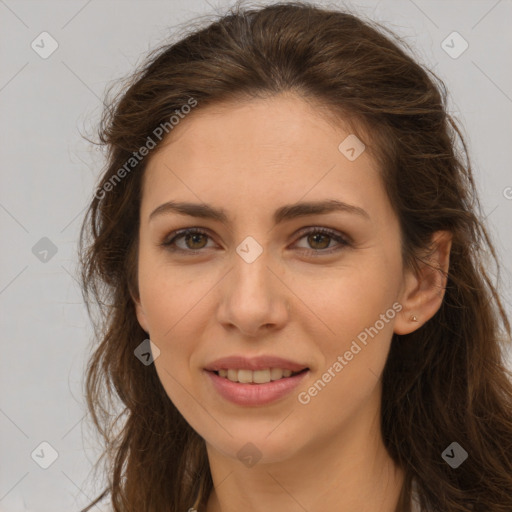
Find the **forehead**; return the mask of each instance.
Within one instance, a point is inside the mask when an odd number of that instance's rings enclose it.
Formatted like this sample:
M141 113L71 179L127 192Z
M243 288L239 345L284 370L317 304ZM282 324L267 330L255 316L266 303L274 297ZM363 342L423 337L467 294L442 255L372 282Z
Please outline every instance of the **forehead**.
M189 157L195 157L199 159L206 154L220 158L226 150L235 151L239 150L249 155L251 150L261 150L260 157L278 156L284 153L310 154L317 148L331 146L331 153L337 154L338 143L351 133L349 122L334 115L333 111L317 101L301 97L291 91L266 98L230 100L203 107L199 104L194 110L180 120L168 135L152 160L158 160L168 147L172 147L174 155L180 149L187 152Z
M336 123L317 105L292 94L283 94L269 98L238 102L227 102L201 108L200 103L193 112L180 121L148 163L144 178L143 208L154 207L170 199L217 201L220 206L240 204L248 209L249 205L267 207L273 202L276 206L304 199L311 200L329 197L356 202L362 207L376 201L379 194L384 194L377 166L366 150L353 161L344 153L347 137L354 137L346 123Z

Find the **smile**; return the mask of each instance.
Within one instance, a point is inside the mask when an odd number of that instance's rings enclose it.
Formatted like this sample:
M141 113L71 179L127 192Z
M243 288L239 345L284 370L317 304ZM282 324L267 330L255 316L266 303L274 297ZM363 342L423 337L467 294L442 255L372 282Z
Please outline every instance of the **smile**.
M253 371L245 369L238 370L234 369L213 371L205 371L213 388L219 396L228 401L239 406L257 407L271 404L290 395L293 391L309 373L308 367L295 373L290 370L276 368ZM272 375L278 378L272 381ZM229 378L230 372L232 379Z
M269 368L265 369L253 371L247 369L221 369L216 373L221 377L226 378L233 382L259 384L263 384L289 377L296 375L301 372L293 372L289 369L275 368Z

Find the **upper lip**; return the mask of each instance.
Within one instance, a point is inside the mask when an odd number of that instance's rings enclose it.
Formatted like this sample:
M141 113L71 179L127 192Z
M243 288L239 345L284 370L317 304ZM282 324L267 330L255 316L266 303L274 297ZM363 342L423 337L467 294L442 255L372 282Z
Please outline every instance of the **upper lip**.
M287 369L296 372L307 368L307 365L299 363L279 357L273 356L261 356L249 358L244 356L231 356L222 358L216 360L206 366L204 370L211 371L217 371L221 369L236 369L261 370L271 368Z

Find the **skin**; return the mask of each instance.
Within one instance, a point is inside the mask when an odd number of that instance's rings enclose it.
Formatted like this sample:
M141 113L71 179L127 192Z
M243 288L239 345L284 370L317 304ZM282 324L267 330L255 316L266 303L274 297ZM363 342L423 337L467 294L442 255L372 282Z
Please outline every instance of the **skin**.
M446 282L441 273L424 264L418 273L404 268L400 251L400 229L377 169L367 150L351 162L337 148L350 132L326 120L313 105L290 93L263 99L198 108L175 127L164 146L149 160L144 179L141 209L139 260L139 296L134 298L139 323L161 351L154 364L166 393L192 427L205 439L215 488L208 501L207 512L286 510L292 512L341 511L394 512L404 476L385 450L380 431L381 377L393 334L411 333L432 317L441 305ZM276 355L302 363L311 370L298 389L271 405L252 407L234 405L218 395L202 369L216 358L232 355ZM298 402L297 394L313 385L351 345L361 331L374 324L396 301L403 307L306 406ZM274 226L272 212L286 204L335 198L366 210L370 220L345 211L293 219ZM224 208L230 223L169 213L149 219L150 212L168 200L202 202ZM184 251L199 250L199 254L172 252L160 245L177 229L199 227L209 235L175 242ZM430 263L447 272L451 242L449 233L437 232L433 238L435 250ZM298 232L304 227L326 227L351 238L353 245L343 246L330 237L316 238ZM234 250L248 235L256 239L264 252L249 264ZM253 467L246 467L236 453L250 441L262 457Z

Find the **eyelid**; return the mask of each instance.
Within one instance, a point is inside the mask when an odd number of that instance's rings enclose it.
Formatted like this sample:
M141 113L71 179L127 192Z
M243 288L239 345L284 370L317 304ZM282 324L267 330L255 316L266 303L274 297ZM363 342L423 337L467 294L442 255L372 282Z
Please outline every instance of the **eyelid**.
M351 237L337 230L321 226L308 226L300 230L296 234L297 239L295 243L310 234L315 234L319 233L327 236L336 242L336 246L326 249L320 249L320 250L300 248L300 250L308 256L319 257L335 254L348 247L353 247L353 242Z
M346 233L333 228L329 228L324 226L313 225L302 228L294 234L301 239L304 235L317 232L328 235L335 239L338 238L348 245L352 245L354 242L352 238Z
M210 232L207 228L193 227L184 228L173 231L164 238L162 242L158 244L168 251L185 253L193 255L198 254L206 251L203 249L195 250L187 250L181 249L177 247L172 247L175 241L182 238L188 234L201 234L206 236L211 239L213 238Z
M352 238L344 233L334 229L322 226L313 225L304 227L297 231L294 235L296 239L295 243L310 234L314 234L319 233L327 236L337 242L337 246L327 249L320 249L320 250L300 248L303 252L309 253L307 255L319 256L331 254L340 250L345 247L349 247L353 246L353 242ZM182 238L188 234L201 234L213 239L209 229L196 226L174 230L168 235L164 239L159 245L172 252L179 252L191 255L199 254L206 251L204 248L196 250L187 250L175 247L172 247L176 240Z

